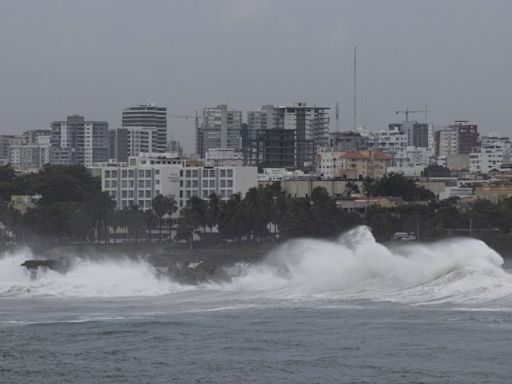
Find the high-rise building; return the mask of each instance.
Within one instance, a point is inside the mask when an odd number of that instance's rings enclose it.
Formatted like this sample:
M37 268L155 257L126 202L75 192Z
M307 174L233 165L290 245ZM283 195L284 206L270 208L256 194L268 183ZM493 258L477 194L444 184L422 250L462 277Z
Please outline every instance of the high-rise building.
M247 120L248 140L250 141L256 139L256 132L264 130L277 128L277 114L276 110L273 105L263 105L260 110L250 111L247 114Z
M426 148L434 148L434 143L433 128L431 124L424 123L420 123L416 121L405 121L400 124L396 123L392 124L389 124L389 129L392 130L398 128L400 132L406 134L408 138L408 145L410 146Z
M55 121L51 123L50 154L50 163L63 165L80 164L86 166L90 166L95 162L100 162L107 161L109 157L109 145L108 122L104 121L86 121L83 116L77 115L67 116L67 121Z
M156 106L152 103L144 103L136 106L125 108L122 112L122 128L130 128L134 135L134 139L131 145L136 147L143 144L136 143L136 137L151 136L152 140L150 148L150 152L166 152L167 148L167 108ZM144 130L151 131L147 136L142 133Z
M208 150L214 148L230 148L241 149L242 112L235 110L229 110L226 104L211 108L204 108L201 115L196 120L196 153L203 159Z
M248 127L249 147L245 149L245 154L248 161L261 167L284 167L290 169L314 170L315 149L321 147L327 147L329 143L329 124L328 107L309 106L301 101L288 106L280 106L264 105L259 111L249 111L248 116Z
M24 140L22 135L0 135L0 164L7 163L9 160L10 147L13 145L22 145Z
M23 134L23 138L24 144L40 144L45 145L50 143L51 134L51 130L49 129L39 129L35 130L29 130L24 132Z
M288 106L283 106L275 107L276 129L296 130L296 135L298 140L312 140L316 147L327 146L329 142L328 138L329 128L329 117L328 113L329 107L308 106L305 102L298 102Z
M126 162L130 156L138 156L142 153L162 153L166 152L166 148L162 150L161 143L161 133L158 127L128 127L126 128L120 128L115 131L114 144L110 145L115 147L115 158L117 161Z
M435 132L435 155L438 157L444 157L458 154L458 135L457 130L446 128L447 129L442 129Z
M37 170L45 164L50 163L50 144L39 144L34 144L12 145L10 147L9 162L13 168L20 171Z
M449 128L457 132L458 138L458 154L468 154L472 152L473 148L478 147L478 140L479 136L478 129L477 125L473 124L469 124L469 122L460 120L461 121L455 121L455 124L451 125Z

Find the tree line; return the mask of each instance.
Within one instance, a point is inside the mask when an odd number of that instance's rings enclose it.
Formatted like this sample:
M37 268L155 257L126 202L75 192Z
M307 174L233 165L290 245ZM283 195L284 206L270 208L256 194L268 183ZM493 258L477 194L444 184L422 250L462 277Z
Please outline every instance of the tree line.
M418 232L421 240L431 240L453 235L468 235L470 226L477 237L481 231L508 236L512 223L512 199L507 199L497 205L482 199L463 209L455 200L436 202L435 197L430 191L416 185L414 181L399 174L391 174L376 180L365 179L360 192L355 184L348 187L367 196L399 196L411 203L392 208L366 207L363 212L347 212L340 208L324 188L315 188L307 199L286 197L279 183L251 188L245 195L235 194L225 201L213 193L207 201L192 196L177 216L178 204L172 197L159 195L152 200L152 210L144 211L135 206L119 210L115 210L115 203L107 193L101 191L100 179L92 177L83 166L46 166L37 173L18 175L8 166L1 166L0 171L0 221L4 238L14 236L16 243L29 245L54 244L115 243L121 231L125 242L139 242L152 240L169 241L169 227L176 233L175 240L187 242L198 240L260 241L301 237L331 238L352 227L363 224L369 226L377 240L387 241L397 232ZM40 196L35 205L22 214L10 204L12 195Z

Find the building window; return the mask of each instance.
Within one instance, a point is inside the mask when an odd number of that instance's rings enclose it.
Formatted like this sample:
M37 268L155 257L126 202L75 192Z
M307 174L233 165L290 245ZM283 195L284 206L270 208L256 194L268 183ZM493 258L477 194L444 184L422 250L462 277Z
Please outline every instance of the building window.
M186 170L186 177L189 178L191 177L191 171L190 170Z
M227 180L227 187L228 187L232 188L233 186L233 180Z
M112 171L112 172L111 175L112 173L112 178L117 178L117 171Z
M128 172L125 170L123 170L122 173L122 177L125 178L127 177Z
M197 178L198 176L198 172L197 170L193 170L192 172L192 176L193 178Z
M208 170L203 170L202 173L203 178L204 177L208 177Z
M105 183L105 189L111 188L110 187L110 180L105 180L104 185Z
M226 177L226 171L225 169L221 169L220 172L220 177Z
M233 177L233 171L232 169L228 169L227 172L227 177Z
M139 170L138 175L139 178L143 178L144 176L144 172L143 170Z
M197 188L198 186L198 180L193 180L192 182L192 186L193 188Z
M210 177L214 178L212 177L215 177L215 170L211 170L209 171Z
M151 170L146 170L145 173L146 178L151 178Z
M129 178L133 178L134 176L134 172L133 170L129 170L128 172L128 176Z
M208 180L203 180L202 185L203 188L207 188L208 186Z
M139 198L143 198L144 196L144 192L143 190L139 190L138 192L138 196Z
M144 186L144 180L139 180L138 182L138 186L139 188L143 188Z
M111 187L113 188L117 188L117 182L116 180L112 180L111 183Z
M210 188L215 188L215 180L210 180L209 184Z
M187 187L185 188L190 188L191 186L191 181L190 180L186 180L185 186Z
M225 180L221 180L220 183L220 187L222 188L226 187L226 182Z
M151 198L152 197L151 194L151 190L146 190L146 198Z
M110 178L111 172L108 170L106 170L105 173L105 178Z

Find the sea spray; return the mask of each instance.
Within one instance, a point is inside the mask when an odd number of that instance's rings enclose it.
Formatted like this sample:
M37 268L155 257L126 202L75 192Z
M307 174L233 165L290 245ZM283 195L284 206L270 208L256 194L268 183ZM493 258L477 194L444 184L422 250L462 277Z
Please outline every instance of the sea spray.
M33 257L29 250L23 250L16 253L5 255L0 261L0 296L30 296L83 297L109 297L150 296L161 295L186 289L169 279L158 278L155 271L148 263L138 260L123 259L119 260L86 260L77 258L72 261L69 270L64 274L50 270L39 272L36 279L30 279L30 275L26 269L19 265L25 260Z
M512 276L501 268L503 261L500 255L479 240L463 238L451 239L430 244L418 243L386 247L376 242L367 227L359 227L344 234L336 242L319 240L301 239L288 242L270 254L263 264L249 267L244 275L234 280L230 288L237 290L256 290L269 292L270 296L279 297L308 296L325 298L387 300L417 304L446 302L477 303L512 297Z
M49 271L39 274L37 280L30 280L28 272L19 266L23 261L34 256L26 249L0 258L0 296L114 297L170 295L189 290L194 290L194 300L208 299L214 291L217 298L276 300L298 298L316 300L320 299L339 300L349 299L382 300L419 304L451 302L465 304L489 303L498 300L504 305L512 305L512 276L501 268L503 260L496 252L479 240L464 238L451 239L429 244L417 243L389 246L377 243L367 227L361 226L343 234L335 241L304 239L289 241L279 246L261 263L254 265L240 265L235 276L228 282L202 284L196 287L178 284L168 277L160 278L156 275L154 268L142 260L134 261L129 259L100 261L76 259L66 274Z

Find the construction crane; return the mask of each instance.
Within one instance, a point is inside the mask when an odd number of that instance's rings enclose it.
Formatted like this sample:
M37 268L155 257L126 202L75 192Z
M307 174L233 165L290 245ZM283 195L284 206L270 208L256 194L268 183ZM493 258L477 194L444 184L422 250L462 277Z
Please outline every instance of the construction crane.
M427 122L427 117L429 112L430 114L430 110L427 108L424 110L411 110L407 109L404 111L396 111L396 114L400 114L401 113L405 114L405 120L406 122L409 121L409 114L420 113L425 113L425 119Z

